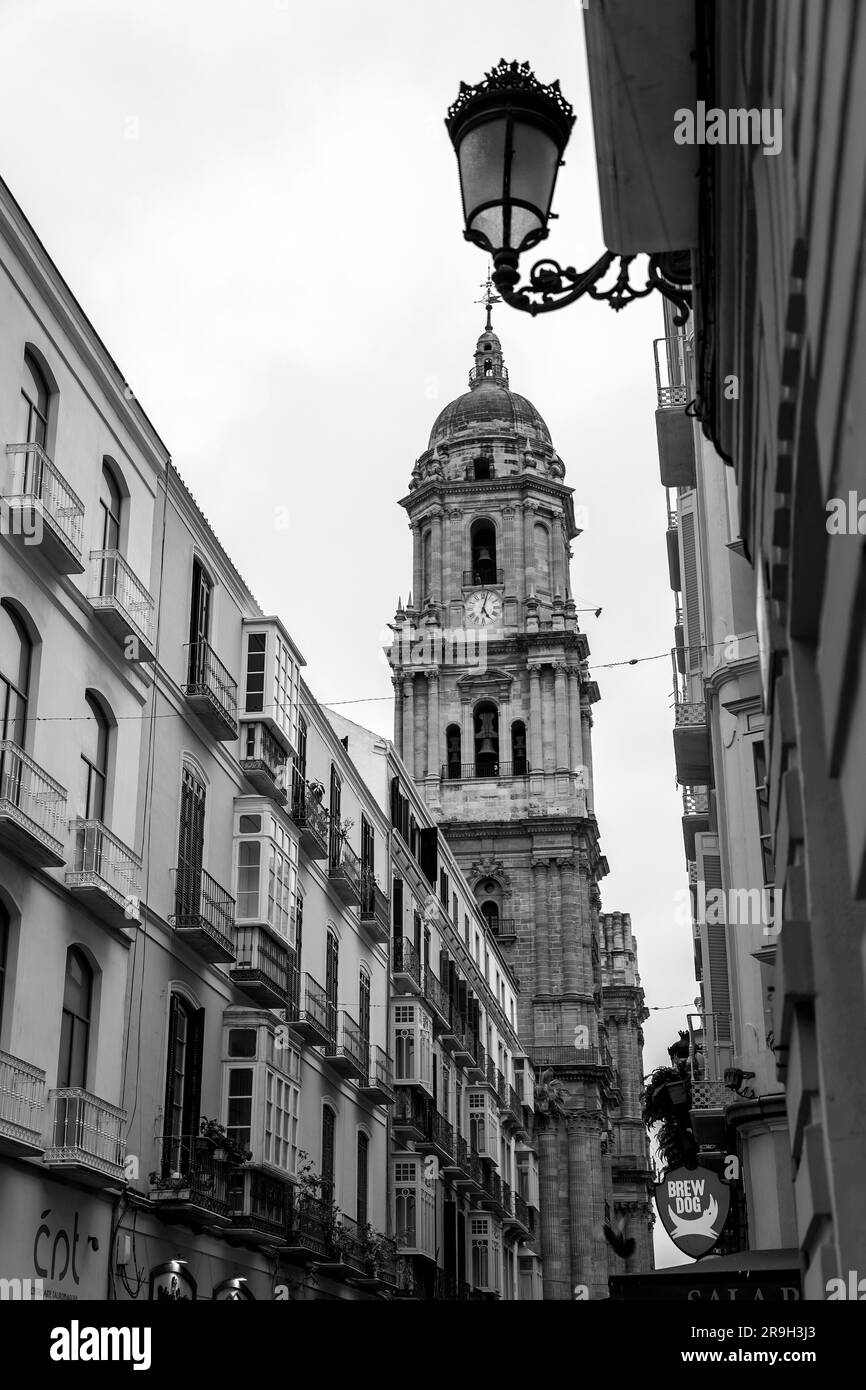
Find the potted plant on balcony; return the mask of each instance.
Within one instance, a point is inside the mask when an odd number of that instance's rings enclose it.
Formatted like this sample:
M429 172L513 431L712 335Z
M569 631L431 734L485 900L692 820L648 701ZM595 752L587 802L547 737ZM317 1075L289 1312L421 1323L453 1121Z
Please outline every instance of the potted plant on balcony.
M396 1256L396 1242L392 1239L379 1232L368 1222L363 1229L362 1236L363 1247L362 1254L366 1274L373 1278L381 1278L387 1258Z
M252 1157L252 1151L242 1147L228 1134L224 1126L215 1121L202 1117L200 1125L199 1140L203 1140L205 1145L209 1145L215 1159L236 1167L250 1161Z
M657 1067L646 1080L643 1096L643 1119L648 1127L658 1123L656 1139L660 1157L666 1169L694 1162L696 1146L693 1134L688 1122L688 1111L691 1101L691 1086L686 1064L681 1059L677 1066Z
M317 780L312 780L307 783L307 788L314 801L321 803L325 794L325 789L323 784Z

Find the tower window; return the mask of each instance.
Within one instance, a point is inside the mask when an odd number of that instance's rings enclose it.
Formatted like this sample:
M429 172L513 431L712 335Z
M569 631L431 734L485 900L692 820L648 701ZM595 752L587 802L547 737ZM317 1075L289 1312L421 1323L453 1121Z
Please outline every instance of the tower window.
M526 733L525 723L520 720L513 722L511 727L512 737L512 747L513 775L518 776L526 775L528 771Z
M494 476L492 460L487 456L479 456L473 462L473 475L475 480L489 480Z
M471 530L471 542L473 582L481 584L497 584L496 533L492 523L486 520L479 520L473 523ZM477 469L482 460L478 459L475 465ZM489 458L486 462L489 469L490 463ZM486 476L491 476L489 472Z
M461 775L461 731L459 725L449 724L446 729L447 776L449 780L459 779Z
M475 777L493 777L499 774L499 731L497 706L491 701L483 701L475 708L474 719L475 749Z
M496 934L498 930L500 916L498 904L490 900L481 903L480 909L492 932Z

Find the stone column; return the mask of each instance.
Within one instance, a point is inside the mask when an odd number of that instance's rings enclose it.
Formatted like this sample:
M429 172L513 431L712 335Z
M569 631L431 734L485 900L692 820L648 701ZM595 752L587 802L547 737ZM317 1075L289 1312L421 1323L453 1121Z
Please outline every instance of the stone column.
M551 991L559 996L562 991L563 944L562 940L563 924L563 906L559 862L556 858L549 861L548 881L549 885L549 905L548 934L551 971Z
M577 667L569 667L567 671L570 748L570 766L573 773L583 763L581 729L579 671Z
M556 768L562 772L569 769L569 743L567 689L567 665L563 662L555 662L554 667Z
M403 677L403 747L402 756L409 770L410 774L414 776L414 675Z
M562 1129L548 1124L538 1133L541 1246L543 1261L543 1292L545 1301L564 1301L572 1296L569 1284L570 1268L568 1245L564 1230L561 1211L562 1193L566 1183L566 1174L561 1172L560 1157L562 1142Z
M437 607L442 605L444 590L444 555L443 532L443 510L440 506L432 512L432 585L434 601Z
M445 597L448 603L460 595L462 580L462 559L460 541L462 513L460 508L451 507L447 511L447 546L445 580ZM450 625L450 608L449 610L449 627Z
M504 578L505 592L509 594L516 593L517 573L515 562L515 541L514 537L515 515L516 510L513 505L509 504L502 508L503 526L503 536L502 555L500 563L504 570Z
M530 689L530 715L529 722L530 766L532 771L539 773L544 771L541 684L541 668L537 665L529 665Z
M525 560L525 514L523 506L519 505L515 509L515 588L518 598L522 601L526 598Z
M401 677L393 676L392 681L394 692L394 740L398 755L402 758L403 754L404 732L404 719L402 685Z
M571 1286L584 1285L589 1290L593 1282L592 1253L591 1247L592 1197L592 1176L590 1170L590 1147L583 1120L574 1115L569 1115L567 1122L569 1223L571 1250Z
M413 589L412 598L415 605L419 608L423 605L424 596L423 592L423 559L421 538L423 529L422 524L417 522L410 522L410 529L413 540Z
M513 756L511 736L511 697L509 689L503 696L499 703L499 744L500 762L511 763Z
M579 929L579 912L576 887L576 865L573 857L565 857L559 860L562 889L562 949L563 991L568 994L579 993L578 952L577 933Z
M591 740L592 714L588 704L581 704L582 738L583 764L586 768L587 812L592 813L594 802Z
M533 896L535 927L535 994L548 996L551 992L551 973L548 900L548 861L543 859L533 860Z
M524 506L524 573L526 577L526 595L534 588L536 579L534 560L533 530L538 504L532 501L525 501Z
M440 767L439 692L439 670L429 670L425 673L427 678L427 765L426 772L428 777L440 777Z
M469 699L461 696L461 763L474 765L475 759L474 734L471 703Z

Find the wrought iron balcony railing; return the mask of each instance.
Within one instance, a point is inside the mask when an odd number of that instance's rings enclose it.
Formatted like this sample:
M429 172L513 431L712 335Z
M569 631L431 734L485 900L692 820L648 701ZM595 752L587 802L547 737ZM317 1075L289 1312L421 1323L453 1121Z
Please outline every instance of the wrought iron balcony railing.
M472 764L443 763L441 767L441 779L447 781L500 779L527 776L531 773L527 759L517 759L512 761L488 760L479 759Z
M217 1217L226 1219L230 1216L229 1189L230 1166L223 1158L217 1158L213 1143L203 1135L165 1135L158 1140L158 1169L150 1175L152 1187L151 1198L163 1206L180 1208L190 1216L195 1210L208 1218Z
M429 967L425 967L423 974L423 988L424 996L433 1009L442 1025L449 1024L451 1013L451 1002L447 993L441 983Z
M6 448L8 462L2 495L19 508L32 505L52 535L33 536L39 545L52 539L60 540L61 547L71 555L74 563L63 571L82 573L84 567L81 563L83 539L84 504L40 445L32 442L12 444Z
M704 701L682 701L678 699L675 702L675 727L703 726L707 723L706 705Z
M348 903L360 904L362 900L361 867L359 857L341 834L331 826L329 862L329 878L342 900Z
M489 919L489 925L494 935L498 938L512 938L516 936L516 919L509 919L497 918L495 919Z
M44 1163L49 1166L76 1167L100 1173L117 1181L122 1177L124 1165L124 1135L125 1111L78 1087L54 1089L50 1094L50 1141L44 1153Z
M367 1077L369 1070L369 1041L362 1033L359 1025L345 1010L339 1010L336 1019L336 1025L329 1041L324 1050L323 1055L333 1068L346 1075L350 1075L363 1079Z
M45 1074L43 1070L10 1054L0 1051L0 1145L7 1140L31 1149L40 1147L45 1100L44 1095Z
M386 941L390 933L389 899L380 887L373 870L368 867L363 867L361 873L361 891L360 920L379 941Z
M182 690L188 702L196 711L211 730L223 741L237 738L237 683L223 663L219 660L208 641L188 644L188 660L187 683Z
M89 597L90 607L112 626L121 640L131 637L136 638L143 651L130 647L131 660L152 660L154 653L154 600L118 549L91 551L91 583Z
M308 972L304 977L296 1017L289 1019L295 1029L312 1046L326 1046L333 1040L336 1026L336 1011L325 990Z
M284 803L286 798L285 786L286 782L287 754L275 737L268 725L261 721L253 721L245 724L241 731L239 760L241 768L257 790Z
M286 1008L289 1000L289 962L288 949L274 938L262 925L235 927L235 961L229 970L233 981L256 1002L270 1008Z
M243 1231L247 1239L254 1240L258 1237L272 1241L285 1235L289 1210L290 1190L287 1183L256 1168L244 1167L229 1170L227 1174L227 1198L232 1228L236 1231Z
M40 864L58 866L64 862L65 855L62 839L65 833L66 790L12 740L0 740L0 836L20 843L20 847Z
M392 1058L380 1047L375 1045L370 1048L370 1058L367 1079L360 1083L361 1089L368 1093L369 1098L376 1100L381 1104L393 1103L394 1097L394 1072Z
M292 801L291 816L295 823L302 831L301 846L310 857L321 859L329 856L329 813L322 803L302 784L294 788Z
M709 811L709 793L707 787L683 787L683 802L684 814L691 815L707 815Z
M475 585L482 587L489 585L502 585L504 581L504 570L490 565L479 565L477 568L463 571L463 587L469 587Z
M95 819L79 820L70 823L74 834L73 869L65 874L66 885L73 889L97 887L110 894L121 908L137 903L141 890L141 859L100 821Z
M393 972L410 980L420 989L422 968L419 956L414 944L408 937L398 937L394 942L394 949Z
M509 385L508 369L502 364L494 369L488 370L474 366L470 371L468 380L470 385L486 380L507 386Z
M217 961L234 959L233 931L235 910L235 901L228 892L200 867L182 864L175 871L175 913L174 926L179 935L188 939L206 959Z
M659 338L654 341L654 351L658 407L663 410L678 406L683 407L687 405L689 400L689 390L688 386L689 372L686 340L678 336Z

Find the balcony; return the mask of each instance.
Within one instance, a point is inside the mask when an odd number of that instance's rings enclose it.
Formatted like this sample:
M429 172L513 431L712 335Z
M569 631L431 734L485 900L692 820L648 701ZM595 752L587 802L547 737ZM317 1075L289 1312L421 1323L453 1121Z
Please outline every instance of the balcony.
M251 1246L282 1246L285 1240L290 1202L290 1189L287 1183L256 1168L245 1167L229 1170L227 1184L227 1197L231 1222L224 1234L228 1241Z
M359 1084L359 1090L366 1099L380 1105L390 1105L394 1103L393 1061L381 1047L373 1046L370 1050L370 1065L366 1079L362 1079Z
M306 1043L312 1046L325 1046L331 1043L334 1031L334 1010L327 998L324 988L309 974L305 974L302 991L296 1018L289 1018L290 1024Z
M404 1141L423 1141L427 1132L427 1115L428 1105L412 1087L397 1086L395 1092L395 1107L392 1118L392 1126L395 1137L399 1136Z
M431 1009L433 1017L434 1033L448 1033L450 1025L451 1005L450 998L441 983L429 967L425 967L423 973L423 994Z
M66 790L50 776L12 740L0 740L0 845L35 867L61 867L65 861L65 847L60 837L65 834Z
M241 755L239 761L242 771L255 790L284 806L288 797L285 789L287 760L287 755L266 724L260 721L245 723L241 731L240 742Z
M471 1045L474 1040L474 1056L470 1062L466 1063L467 1077L470 1081L482 1082L486 1074L486 1066L487 1058L486 1049L480 1039L475 1041L470 1034L468 1041Z
M181 864L173 873L175 881L175 914L172 924L179 939L185 941L206 960L213 963L224 963L234 961L235 955L233 940L235 901L203 868Z
M42 448L36 442L7 445L0 514L3 534L29 550L37 548L56 572L65 575L84 573L82 557L84 505Z
M362 892L360 918L361 924L373 940L379 943L384 943L388 941L390 934L389 900L380 887L372 871L366 867L362 872Z
M520 1130L524 1128L522 1103L518 1094L514 1087L505 1082L503 1090L499 1091L499 1098L500 1116L504 1123Z
M482 1079L483 1083L496 1095L498 1100L497 1077L497 1069L492 1057L488 1055L486 1059L485 1075Z
M337 895L344 904L353 906L360 905L362 900L362 886L360 861L356 853L332 827L329 861L329 880Z
M182 690L188 704L212 735L219 741L234 741L238 736L237 705L237 683L216 655L207 640L188 645L188 679Z
M91 569L91 582L88 601L94 615L124 650L124 654L129 660L142 663L152 662L155 658L154 619L154 600L117 549L90 551Z
M471 1071L475 1065L475 1053L476 1043L473 1035L470 1031L461 1015L453 1009L452 1014L452 1035L455 1040L453 1046L453 1055L455 1062Z
M291 817L300 830L300 848L310 859L319 860L327 858L329 854L329 813L322 804L302 785L293 795Z
M232 980L254 1003L265 1008L286 1009L289 1001L288 948L282 944L263 925L236 926L235 933L235 961L229 972Z
M696 859L695 834L708 831L710 827L709 812L709 789L705 786L685 786L683 790L683 812L682 823L685 853L687 861Z
M441 764L441 779L448 781L506 779L529 776L530 771L527 760L501 761L497 759L479 760L475 763L467 764L447 763Z
M449 1153L441 1164L442 1173L458 1184L465 1180L469 1162L468 1145L466 1139L455 1132L453 1136L453 1143Z
M476 587L501 586L504 582L504 570L490 565L482 565L474 570L464 570L462 574L463 588Z
M685 701L675 698L675 724L673 735L677 781L688 787L709 785L712 773L711 750L705 701Z
M498 918L489 920L489 926L494 936L504 944L513 944L516 940L517 933L515 919L504 919Z
M680 559L678 521L676 510L669 509L666 536L666 542L670 587L674 593L682 592L682 584Z
M534 1226L529 1207L525 1199L519 1193L513 1192L513 1206L512 1211L515 1224L528 1235L533 1232Z
M43 1158L46 1167L67 1172L77 1180L91 1186L113 1185L124 1181L124 1134L125 1112L79 1087L57 1089L50 1092L50 1130Z
M422 971L419 957L414 945L408 938L400 937L394 941L392 970L394 989L399 994L421 995L422 990Z
M420 1152L433 1152L446 1163L454 1159L455 1147L453 1126L431 1105L426 1108L426 1112L423 1135L416 1142L416 1150Z
M363 1035L357 1022L343 1010L337 1013L336 1027L323 1050L323 1057L330 1067L341 1075L361 1079L367 1078L369 1067L369 1042Z
M16 1157L32 1157L42 1152L43 1144L42 1140L45 1072L34 1065L4 1052L0 1052L0 1154Z
M229 1200L229 1166L224 1160L216 1158L212 1142L203 1135L179 1135L159 1138L159 1169L150 1174L150 1198L159 1208L160 1218L165 1221L176 1221L200 1230L215 1226L227 1227L231 1219L231 1208Z
M491 1160L481 1159L482 1177L482 1190L479 1196L479 1206L500 1215L504 1212L503 1193L503 1187L501 1177L494 1169Z
M288 1211L288 1219L285 1242L280 1251L283 1258L304 1263L321 1261L327 1253L328 1245L325 1207L320 1200L307 1194L296 1191L291 1196Z
M74 837L73 869L65 874L65 883L75 897L83 901L94 915L111 927L122 930L134 927L138 920L138 904L141 891L141 860L100 821L79 819L72 822Z

